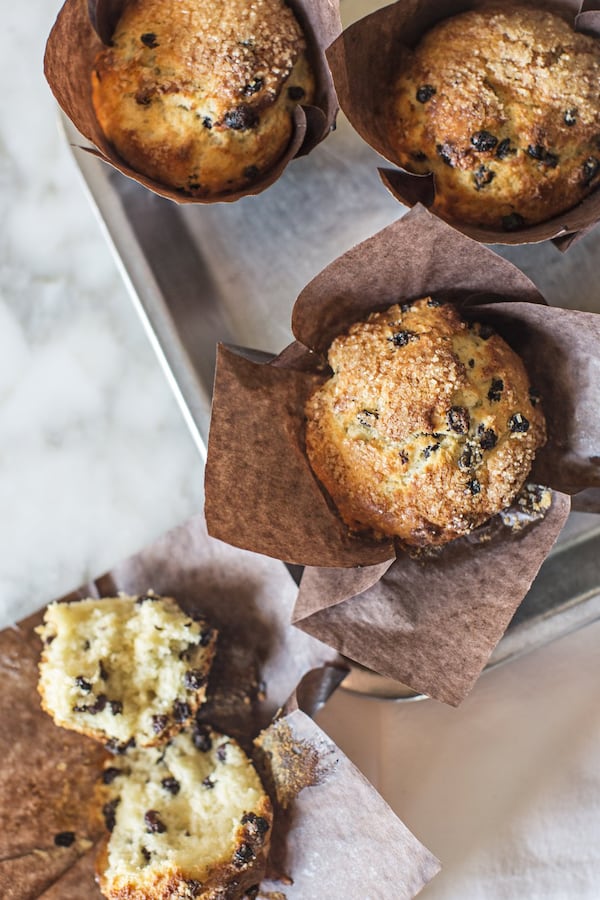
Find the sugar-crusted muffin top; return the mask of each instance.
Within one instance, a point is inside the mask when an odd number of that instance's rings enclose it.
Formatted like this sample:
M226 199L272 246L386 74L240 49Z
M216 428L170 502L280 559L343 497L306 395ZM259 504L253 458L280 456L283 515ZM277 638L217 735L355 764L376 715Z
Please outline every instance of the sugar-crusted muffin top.
M545 443L545 422L537 393L532 389L522 361L498 334L487 325L467 324L452 305L426 298L371 314L334 340L327 355L334 375L315 391L306 404L306 451L312 468L350 529L397 537L407 545L422 546L441 544L466 534L511 504L527 478L536 450Z
M105 820L110 836L100 858L99 873L101 890L110 900L172 898L210 900L241 897L249 886L261 880L269 844L272 815L270 802L252 764L236 741L205 726L197 726L193 732L181 732L163 747L132 751L106 764L102 777L101 800Z
M49 604L38 632L44 644L40 665L39 690L44 708L60 726L86 734L119 749L133 743L144 746L162 743L190 720L205 697L207 680L215 651L217 632L203 619L195 620L184 612L174 600L149 593L135 597L124 596Z
M199 197L236 190L254 181L280 158L292 134L292 112L299 102L311 103L315 83L306 55L306 40L292 10L281 0L216 0L210 3L185 4L180 0L136 0L127 5L114 33L112 45L99 53L92 78L94 108L102 129L124 159L142 173Z
M408 54L392 91L388 124L401 162L409 171L435 173L436 191L435 208L449 218L476 225L509 230L544 221L576 204L600 183L600 40L574 31L572 25L553 12L530 6L493 6L447 18L427 32L412 54Z

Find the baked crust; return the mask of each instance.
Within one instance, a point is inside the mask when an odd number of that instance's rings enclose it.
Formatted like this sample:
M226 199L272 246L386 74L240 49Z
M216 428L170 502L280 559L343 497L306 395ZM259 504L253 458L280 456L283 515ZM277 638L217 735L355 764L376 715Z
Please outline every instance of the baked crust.
M40 660L38 689L42 707L58 725L106 743L113 752L119 752L133 743L139 746L155 746L163 743L179 731L191 720L206 697L206 686L216 647L217 633L204 619L191 619L172 598L158 596L151 591L141 596L92 599L50 604L45 611L44 622L37 630L44 645Z
M136 170L160 182L200 198L243 189L267 172L285 152L293 130L292 114L299 102L312 103L315 82L306 54L306 41L292 12L282 0L215 0L190 6L179 0L134 0L126 8L114 34L112 44L98 55L92 76L93 103L100 126L124 160Z
M110 900L236 900L262 880L268 853L273 816L271 804L251 763L235 740L214 731L209 726L198 726L195 732L182 732L164 748L134 751L105 766L103 787L100 792L106 823L111 835L105 842L97 859L98 880L103 893Z
M540 8L504 5L466 12L443 21L429 31L403 65L392 91L389 127L402 166L416 173L435 173L435 210L450 220L508 231L544 221L572 207L600 184L600 40L577 32L557 14Z
M522 361L489 326L464 323L453 305L426 298L372 314L332 342L328 357L334 375L314 392L306 404L306 448L311 467L333 500L343 520L354 531L369 529L380 535L395 536L409 546L439 545L465 535L511 504L527 478L536 450L545 443L545 422L537 394L532 390Z

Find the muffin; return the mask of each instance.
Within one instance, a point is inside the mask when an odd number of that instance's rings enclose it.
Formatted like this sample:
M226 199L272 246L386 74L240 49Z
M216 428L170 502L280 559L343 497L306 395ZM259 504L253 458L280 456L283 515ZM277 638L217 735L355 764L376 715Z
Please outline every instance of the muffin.
M312 470L327 491L345 524L353 531L365 531L396 538L408 546L436 546L467 534L510 505L525 483L537 449L545 443L545 423L538 394L531 387L522 361L490 326L463 322L454 306L429 297L371 314L334 340L327 357L334 374L312 393L306 404L306 450Z
M110 750L121 751L130 745L152 746L163 742L182 728L204 701L208 675L215 651L217 633L203 620L194 620L179 608L175 600L150 593L136 597L121 596L99 600L88 599L66 603L52 603L47 607L43 625L37 629L44 645L39 668L39 690L43 707L60 726L108 743Z
M471 10L444 20L427 32L413 52L406 55L393 87L388 112L390 142L402 167L416 174L435 173L434 209L444 217L467 224L508 231L543 222L576 205L600 183L600 40L577 32L559 14L529 6L503 5Z
M97 865L100 889L111 900L165 900L169 899L236 900L262 879L269 844L272 815L270 802L250 761L233 739L213 731L207 726L197 726L193 733L181 732L163 748L130 751L115 764L108 762L102 776L101 801L106 825L110 833Z
M97 55L92 76L92 101L101 129L125 162L142 174L193 197L203 198L244 189L265 174L283 156L293 132L293 112L299 103L311 104L316 84L306 50L306 41L292 10L281 0L225 0L187 5L178 0L135 0L126 5L110 44Z

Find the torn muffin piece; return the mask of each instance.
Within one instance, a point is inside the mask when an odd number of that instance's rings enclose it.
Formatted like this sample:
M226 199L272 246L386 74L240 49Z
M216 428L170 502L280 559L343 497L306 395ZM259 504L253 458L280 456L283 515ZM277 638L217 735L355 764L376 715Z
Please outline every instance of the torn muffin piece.
M546 442L545 421L537 392L531 388L522 360L490 326L463 321L454 306L429 297L371 314L334 340L327 356L334 375L314 392L306 404L306 451L312 468L350 529L397 537L408 546L437 546L469 533L511 504L528 477L536 450Z
M205 699L207 681L215 650L217 633L203 618L195 619L184 612L173 599L149 592L145 595L82 600L48 605L42 625L37 630L44 645L39 668L40 674L38 687L43 707L59 726L82 733L106 743L113 752L120 752L129 745L151 746L160 744L179 731L193 716Z
M110 834L98 860L97 867L100 889L109 900L193 900L239 899L263 878L272 824L272 811L269 799L252 764L235 740L212 730L209 726L196 725L195 730L182 732L162 748L135 749L104 767L101 791L105 822Z
M110 44L98 54L92 75L92 97L98 123L121 157L138 172L193 197L204 198L245 189L267 173L283 155L293 134L293 114L298 104L312 104L316 82L307 54L307 43L297 19L284 0L214 0L210 3L175 4L166 0L134 0L125 7Z

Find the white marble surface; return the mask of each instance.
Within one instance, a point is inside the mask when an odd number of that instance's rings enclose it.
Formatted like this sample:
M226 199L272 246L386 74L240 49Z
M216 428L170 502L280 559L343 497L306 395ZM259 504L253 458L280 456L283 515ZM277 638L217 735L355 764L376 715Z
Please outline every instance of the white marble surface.
M0 195L2 226L0 252L0 501L0 592L4 622L20 617L95 574L200 508L202 475L197 454L141 328L84 193L71 155L58 129L55 103L42 75L43 48L59 4L34 0L26 5L4 2L0 54L10 85L0 96Z
M56 109L41 72L44 41L59 6L31 0L27 5L4 2L0 54L5 70L5 88L0 94L0 193L2 232L0 248L0 611L5 625L99 572L197 510L201 501L201 476L197 454L135 315L78 180L78 174L56 126ZM433 703L394 705L336 695L321 719L346 752L358 761L406 823L441 859L445 869L423 895L440 900L594 900L600 893L600 712L597 697L600 674L599 626L594 626L483 678L460 711L447 709Z

